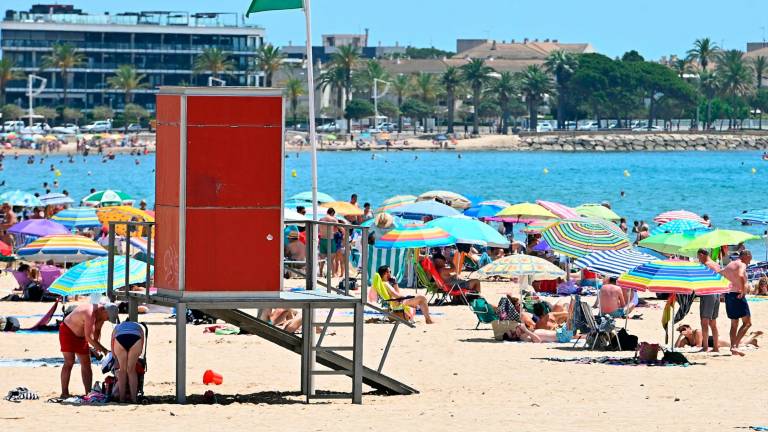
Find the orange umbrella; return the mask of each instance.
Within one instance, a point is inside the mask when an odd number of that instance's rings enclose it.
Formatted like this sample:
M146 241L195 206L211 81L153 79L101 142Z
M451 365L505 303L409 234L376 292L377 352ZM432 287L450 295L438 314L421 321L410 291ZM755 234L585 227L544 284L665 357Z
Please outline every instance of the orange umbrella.
M323 208L333 208L338 214L346 216L363 216L363 210L356 206L348 202L337 201L320 204Z

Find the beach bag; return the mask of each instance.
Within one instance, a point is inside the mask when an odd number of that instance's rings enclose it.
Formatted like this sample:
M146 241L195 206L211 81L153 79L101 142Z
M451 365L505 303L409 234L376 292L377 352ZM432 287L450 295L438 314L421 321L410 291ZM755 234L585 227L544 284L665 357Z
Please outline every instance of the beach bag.
M351 278L349 280L349 291L353 291L356 290L357 279ZM338 286L338 290L341 291L345 291L346 284L344 279L343 279L339 282Z
M639 340L637 336L629 334L626 330L622 328L618 331L617 336L621 351L636 351L637 349Z
M663 362L678 365L690 364L688 360L683 354L679 352L669 351L665 351L662 360Z
M494 335L494 339L501 341L504 337L507 332L512 331L520 324L516 321L502 320L496 320L491 323Z
M639 345L636 353L636 357L643 362L656 362L658 359L658 354L660 350L659 344L651 344L644 342Z

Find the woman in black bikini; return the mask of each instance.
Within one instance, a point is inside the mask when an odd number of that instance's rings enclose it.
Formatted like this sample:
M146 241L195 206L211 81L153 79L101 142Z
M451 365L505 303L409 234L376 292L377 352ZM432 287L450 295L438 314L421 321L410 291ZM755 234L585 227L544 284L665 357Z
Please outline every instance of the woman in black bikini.
M677 330L680 334L675 344L676 348L682 348L687 346L696 347L702 347L702 335L700 329L692 329L688 324L683 324L678 327ZM745 339L744 345L752 345L756 348L758 345L758 339L763 335L763 331L756 331L750 333ZM729 347L730 343L726 340L720 339L718 342L718 347ZM710 335L708 339L708 347L713 348L714 342L713 337Z
M136 363L143 350L144 344L144 332L142 326L135 322L128 321L117 324L114 329L112 337L112 351L119 365L117 373L117 386L120 402L125 402L130 391L130 399L133 403L137 403L138 387L138 376L136 370Z

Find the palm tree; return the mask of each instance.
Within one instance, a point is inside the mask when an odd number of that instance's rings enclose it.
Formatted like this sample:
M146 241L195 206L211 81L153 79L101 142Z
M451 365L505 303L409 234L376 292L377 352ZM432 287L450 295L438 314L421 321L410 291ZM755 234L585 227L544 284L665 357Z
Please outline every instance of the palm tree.
M521 92L524 97L528 107L530 122L529 126L531 130L536 130L538 117L538 109L546 95L552 92L552 83L550 78L541 66L537 65L530 65L520 73L520 80Z
M204 49L195 59L193 67L194 72L198 74L205 73L210 73L212 77L218 79L221 74L228 73L234 70L234 63L230 58L229 54L216 47L210 47Z
M572 53L567 52L563 50L557 50L550 53L544 64L545 70L554 76L557 83L558 96L557 105L557 115L558 129L564 129L565 113L565 106L567 97L566 84L574 72L578 65L578 58Z
M721 91L732 101L731 105L734 109L734 113L729 120L729 126L732 127L735 120L737 102L739 98L747 95L752 90L754 77L751 65L744 59L744 51L733 49L722 52L718 59L718 63L716 71L721 85Z
M447 120L448 124L447 133L454 133L455 103L457 89L462 85L462 77L460 69L453 66L449 66L440 78L440 81L446 92L447 106Z
M765 76L768 71L768 59L764 56L757 56L752 59L752 67L754 71L756 80L756 88L758 93L762 88L762 83ZM762 120L763 114L761 109L759 120L759 129L762 130Z
M707 101L707 106L705 130L708 130L711 126L712 121L711 117L712 107L712 101L718 93L720 85L717 75L713 72L704 71L700 75L700 89Z
M393 81L391 85L396 95L397 99L397 104L398 108L402 110L404 99L410 90L412 85L412 81L410 76L402 74L399 74ZM403 125L403 117L401 113L398 117L398 133L402 133Z
M714 59L718 50L718 46L708 38L695 39L693 48L688 51L687 53L689 61L693 61L697 62L703 71L707 71L707 67L709 64L710 60Z
M683 79L685 75L691 72L691 67L690 63L688 59L678 58L672 63L672 67L680 78Z
M472 94L474 110L472 135L479 135L479 116L478 110L483 89L490 77L490 74L494 72L494 69L486 65L484 60L480 59L473 59L468 63L461 67L464 81L468 83L472 90Z
M5 92L8 82L19 79L23 79L24 75L20 70L16 69L16 63L8 57L0 59L0 106L5 105Z
M124 92L126 105L133 102L133 96L132 92L139 89L144 89L149 86L145 83L140 82L147 77L143 74L138 74L135 68L131 65L120 65L114 76L108 78L107 81L111 88L121 90Z
M506 135L508 133L512 102L518 95L518 83L514 75L510 72L502 72L497 79L492 82L487 91L490 97L492 95L497 100L502 112L502 133Z
M80 53L73 45L67 44L57 44L52 45L51 53L43 57L41 64L43 69L58 69L61 81L62 89L62 94L63 104L67 105L67 98L69 75L69 70L82 64L85 60L84 54Z
M299 98L305 94L305 89L304 80L291 76L282 84L285 89L285 96L288 98L292 115L294 130L297 126L297 116L298 102Z
M318 78L316 86L318 90L324 91L329 90L335 93L335 99L334 104L336 108L337 119L343 110L344 103L343 98L345 79L345 71L332 65L330 68L322 72Z
M275 47L271 44L262 45L257 49L255 57L255 65L257 70L265 74L265 83L266 87L272 87L274 73L277 73L282 66L284 56L279 47Z
M356 72L353 77L353 80L356 84L356 88L360 89L364 92L368 94L370 98L374 98L374 83L376 80L383 81L389 81L389 74L377 59L370 59L365 63L363 68ZM381 87L378 87L379 92L382 91Z
M344 81L345 101L348 102L352 100L352 73L357 65L359 58L359 53L356 47L349 45L338 47L337 51L332 55L331 62L334 68L337 68L343 71ZM347 118L347 133L351 133L351 119Z
M427 106L433 107L439 91L437 80L435 75L430 73L422 72L416 75L415 75L413 87L414 94ZM422 120L422 124L425 134L427 131L427 119L426 117Z

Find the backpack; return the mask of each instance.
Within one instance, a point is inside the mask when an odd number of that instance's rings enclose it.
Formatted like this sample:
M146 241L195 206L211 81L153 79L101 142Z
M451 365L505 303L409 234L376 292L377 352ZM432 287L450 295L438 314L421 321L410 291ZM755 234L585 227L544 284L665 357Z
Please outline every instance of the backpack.
M622 351L636 351L639 341L638 336L631 335L623 328L618 331L617 335L618 341L620 345Z

